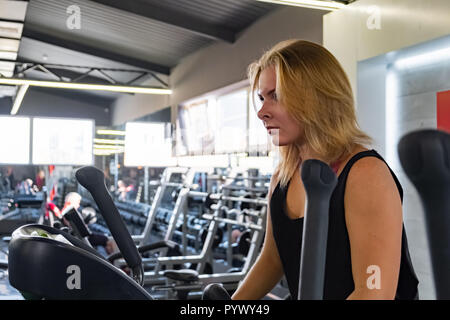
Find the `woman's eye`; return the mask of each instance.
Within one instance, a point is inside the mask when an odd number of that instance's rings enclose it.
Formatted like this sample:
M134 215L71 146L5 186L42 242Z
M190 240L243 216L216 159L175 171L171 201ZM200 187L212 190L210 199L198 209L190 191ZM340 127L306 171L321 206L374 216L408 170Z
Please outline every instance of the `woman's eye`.
M277 100L277 96L276 93L273 93L271 97L272 99L276 101Z
M262 102L264 101L264 98L260 95L258 95L259 100Z

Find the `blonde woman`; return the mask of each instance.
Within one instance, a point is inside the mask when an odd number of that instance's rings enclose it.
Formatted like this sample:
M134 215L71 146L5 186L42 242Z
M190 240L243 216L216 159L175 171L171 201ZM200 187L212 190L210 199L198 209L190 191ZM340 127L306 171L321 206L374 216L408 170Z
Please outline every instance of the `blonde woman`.
M262 299L285 275L292 298L297 298L304 209L305 205L305 191L300 177L301 163L308 159L319 159L329 164L338 176L338 183L331 198L329 214L329 227L326 258L324 290L324 299L414 299L418 297L417 291L418 281L413 269L409 255L407 241L402 219L402 188L395 175L377 152L368 148L372 139L359 129L356 118L353 96L349 80L336 58L322 46L302 40L288 40L278 44L248 67L253 91L257 93L260 104L257 114L272 138L272 142L280 147L280 162L273 175L268 196L269 206L264 244L260 255L232 299Z

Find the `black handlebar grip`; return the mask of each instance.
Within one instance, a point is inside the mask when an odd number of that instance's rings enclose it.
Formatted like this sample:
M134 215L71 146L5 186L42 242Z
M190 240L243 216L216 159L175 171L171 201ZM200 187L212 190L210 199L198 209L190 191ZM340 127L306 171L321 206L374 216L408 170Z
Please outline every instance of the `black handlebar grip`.
M231 298L229 294L223 286L222 284L216 283L211 283L206 286L203 292L202 296L202 300L231 300Z
M81 168L76 171L76 178L80 184L90 192L104 218L109 229L129 267L134 268L142 266L142 261L135 244L120 215L106 187L104 173L100 170L91 166L87 166Z
M89 230L78 211L72 206L70 206L67 208L61 213L64 218L69 221L70 224L73 230L78 237L83 238L89 237L91 234L90 230Z
M434 281L437 299L450 299L450 226L450 134L435 130L421 130L404 135L398 145L398 153L401 164L406 174L417 190L424 209L428 242L430 250Z
M306 206L304 218L302 244L299 277L299 281L298 300L319 300L323 299L323 294L326 254L328 234L329 210L331 196L337 184L337 177L330 167L325 163L319 160L314 159L304 161L301 167L301 176L306 192Z

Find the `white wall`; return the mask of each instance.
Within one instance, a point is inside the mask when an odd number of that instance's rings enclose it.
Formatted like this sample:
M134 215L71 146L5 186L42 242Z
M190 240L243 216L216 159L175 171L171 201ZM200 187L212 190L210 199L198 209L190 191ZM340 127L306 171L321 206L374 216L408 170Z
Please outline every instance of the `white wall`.
M111 123L113 126L122 124L130 120L133 120L154 112L156 112L168 106L169 106L169 95L152 95L136 94L126 96L124 95L119 98L113 103L111 107L112 115Z
M178 66L172 69L169 81L170 86L174 93L170 96L135 95L121 98L114 104L112 112L112 125L118 125L146 114L152 113L170 105L172 109L172 122L175 123L176 115L176 106L183 101L187 100L245 79L247 67L252 61L260 57L264 51L268 49L279 41L291 38L300 38L322 44L322 16L326 11L292 7L280 7L282 8L263 17L240 34L236 42L232 44L226 43L217 43L202 49L183 59Z
M108 107L109 101L92 97L90 101L86 98L76 100L76 95L67 96L52 94L51 90L46 91L35 88L30 88L25 96L17 115L30 116L55 117L70 118L86 118L95 120L95 126L108 126L111 124L110 119L110 110ZM11 107L0 110L0 112L8 114Z
M450 33L450 1L446 0L358 0L346 8L326 14L323 18L323 45L331 51L339 60L348 74L355 93L357 92L357 62L410 46L446 35ZM376 6L380 13L381 29L369 29L367 24L374 15L369 13L372 6Z
M357 84L358 82L357 93L357 116L360 127L372 137L374 141L373 148L378 151L381 155L385 155L385 114L384 101L379 98L385 96L385 88L386 70L384 62L385 57L377 57L358 63Z

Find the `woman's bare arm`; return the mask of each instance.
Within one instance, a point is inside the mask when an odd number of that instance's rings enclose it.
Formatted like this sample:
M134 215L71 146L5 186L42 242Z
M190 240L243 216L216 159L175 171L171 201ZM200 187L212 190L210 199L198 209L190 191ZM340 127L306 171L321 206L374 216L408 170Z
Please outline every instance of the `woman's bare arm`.
M345 212L351 250L352 271L355 285L355 290L347 299L394 299L396 292L399 274L401 254L402 220L402 209L400 196L394 180L387 166L379 159L372 157L368 157L357 161L350 172L347 182L345 200Z
M276 178L274 174L271 180L268 197L267 217L265 239L261 253L237 290L232 297L233 300L258 300L264 297L267 293L271 291L276 284L280 281L283 275L283 271L280 259L273 235L270 214L270 201L273 190L276 184Z

